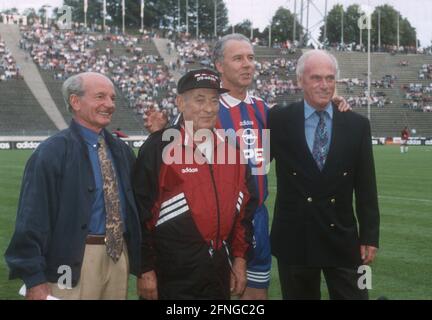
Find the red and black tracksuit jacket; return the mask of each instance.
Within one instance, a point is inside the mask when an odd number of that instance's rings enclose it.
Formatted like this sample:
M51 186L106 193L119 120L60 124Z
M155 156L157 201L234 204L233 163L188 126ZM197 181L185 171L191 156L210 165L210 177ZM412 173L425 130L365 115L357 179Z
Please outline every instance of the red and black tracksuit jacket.
M235 164L229 164L226 157L224 162L216 160L209 164L193 143L193 139L180 125L152 133L140 149L133 177L134 190L143 228L142 256L141 273L155 269L158 280L159 299L230 299L230 266L232 257L241 257L249 259L252 236L252 216L258 202L254 184L246 164L240 164L240 150L218 135L214 133L214 148L225 148L225 156L232 152L236 155ZM163 141L163 136L170 129L176 129L178 134L167 141ZM184 155L192 150L195 157L192 162L186 163ZM180 154L182 160L168 165L166 160Z

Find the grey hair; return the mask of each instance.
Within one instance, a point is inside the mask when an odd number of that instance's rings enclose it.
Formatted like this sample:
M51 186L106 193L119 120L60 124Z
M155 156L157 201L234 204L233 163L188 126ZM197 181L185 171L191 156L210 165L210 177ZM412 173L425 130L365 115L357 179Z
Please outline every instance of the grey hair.
M231 40L238 41L244 41L251 45L252 49L253 48L252 44L248 38L242 34L236 33L232 33L234 34L229 34L224 36L216 42L216 43L213 50L213 54L212 56L215 69L216 69L216 62L219 62L223 61L225 47L227 42Z
M95 75L100 76L106 79L114 86L113 82L105 75L100 73L94 72L84 72L72 76L67 79L62 86L62 93L64 101L65 101L67 110L72 113L73 111L72 105L70 103L70 96L75 95L80 97L84 96L85 92L84 86L83 84L84 80L84 76L89 75Z
M76 95L82 97L85 93L83 86L83 81L82 74L77 74L70 77L63 83L62 88L62 93L64 101L65 101L67 110L72 113L73 109L70 103L70 96L72 95Z
M339 76L339 66L336 57L332 54L328 52L329 51L314 49L316 50L310 50L302 54L302 56L298 59L297 63L296 72L297 79L301 78L302 74L303 76L306 61L311 58L315 55L319 54L323 54L329 58L336 71L336 80Z

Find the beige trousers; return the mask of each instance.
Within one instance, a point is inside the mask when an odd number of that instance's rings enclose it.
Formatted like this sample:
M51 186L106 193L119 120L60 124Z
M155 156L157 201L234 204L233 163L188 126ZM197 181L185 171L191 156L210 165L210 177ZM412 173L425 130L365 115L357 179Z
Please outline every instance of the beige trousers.
M52 295L60 299L71 300L123 300L127 298L128 286L129 264L126 245L124 245L123 251L119 260L115 264L107 254L105 245L94 245L86 244L84 257L81 272L81 276L77 285L71 289L61 289L57 283L50 283Z

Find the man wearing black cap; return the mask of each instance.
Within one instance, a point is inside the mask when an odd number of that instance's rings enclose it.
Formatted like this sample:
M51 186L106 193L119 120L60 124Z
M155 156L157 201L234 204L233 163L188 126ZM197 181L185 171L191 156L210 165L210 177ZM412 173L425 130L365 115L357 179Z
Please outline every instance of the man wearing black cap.
M246 285L246 264L249 254L252 237L252 215L257 204L253 183L247 165L240 161L240 150L221 135L214 130L219 112L219 94L229 91L220 87L220 79L214 71L206 69L189 71L178 82L177 106L182 113L182 120L173 126L153 133L141 147L134 172L134 190L142 222L143 235L142 250L141 276L138 282L138 294L145 299L229 299L231 294L242 295Z

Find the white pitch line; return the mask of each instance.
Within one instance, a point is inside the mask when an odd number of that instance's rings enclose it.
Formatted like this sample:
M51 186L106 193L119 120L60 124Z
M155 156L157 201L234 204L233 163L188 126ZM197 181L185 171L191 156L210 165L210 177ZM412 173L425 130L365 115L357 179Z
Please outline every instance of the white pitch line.
M421 202L432 203L432 200L424 199L412 198L398 197L382 195L379 195L379 198L385 198L399 200L416 201Z

